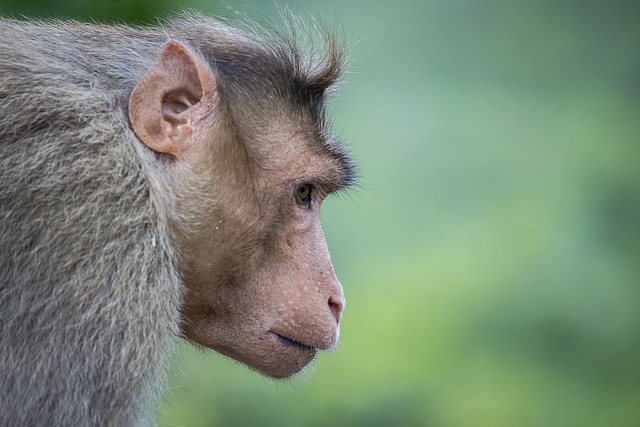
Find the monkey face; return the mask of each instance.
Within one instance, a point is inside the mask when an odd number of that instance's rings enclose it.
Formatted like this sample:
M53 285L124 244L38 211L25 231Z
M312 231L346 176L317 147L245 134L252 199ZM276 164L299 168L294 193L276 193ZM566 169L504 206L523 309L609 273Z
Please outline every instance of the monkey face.
M313 359L317 351L331 349L338 341L340 317L345 303L342 289L333 270L320 221L320 205L326 190L313 179L328 163L307 153L305 161L289 162L287 170L264 171L258 183L250 183L237 176L232 181L245 183L235 189L259 189L256 198L248 198L235 191L226 191L220 195L217 205L200 223L214 225L211 231L201 230L182 239L190 241L182 254L189 254L183 269L187 291L183 308L183 332L187 338L242 362L272 377L286 377L298 372ZM307 176L302 177L299 167L304 167ZM255 176L255 173L242 172L242 176ZM298 168L297 178L292 178Z
M333 348L338 339L340 318L345 303L341 286L335 276L320 223L320 205L326 195L347 185L350 179L350 162L328 137L321 117L320 94L305 96L294 103L283 99L280 90L248 101L238 93L236 101L230 89L221 96L217 77L208 63L179 42L168 42L157 64L147 73L130 98L130 118L135 133L148 148L172 159L161 165L162 173L171 177L173 192L163 192L169 227L170 243L176 253L178 271L186 291L182 311L182 331L187 339L241 361L269 376L281 378L298 372L313 359L317 351ZM280 98L277 108L267 108L263 102Z

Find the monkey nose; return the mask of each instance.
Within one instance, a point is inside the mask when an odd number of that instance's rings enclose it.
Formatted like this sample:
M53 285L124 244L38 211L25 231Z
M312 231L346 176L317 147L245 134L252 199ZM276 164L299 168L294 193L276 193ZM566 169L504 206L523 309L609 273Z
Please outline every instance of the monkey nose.
M331 311L333 315L336 320L336 323L339 324L341 318L341 314L343 310L344 306L344 300L341 298L336 298L332 296L328 299L328 304Z

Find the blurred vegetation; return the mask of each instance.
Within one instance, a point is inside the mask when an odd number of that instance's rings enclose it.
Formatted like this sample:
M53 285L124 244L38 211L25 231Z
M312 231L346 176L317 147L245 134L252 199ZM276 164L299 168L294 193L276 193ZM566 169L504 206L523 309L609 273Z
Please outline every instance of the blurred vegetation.
M633 1L595 1L421 0L387 3L297 0L293 9L343 26L351 41L352 67L341 95L333 105L336 127L361 165L362 185L349 195L326 201L322 218L334 261L348 298L339 350L321 357L313 368L289 382L273 382L210 352L201 353L184 344L172 375L172 390L159 414L161 426L514 426L640 426L640 24L640 3ZM157 15L188 7L230 16L227 6L265 19L277 18L275 2L246 1L94 0L1 0L0 12L6 15L65 16L108 21L153 22Z

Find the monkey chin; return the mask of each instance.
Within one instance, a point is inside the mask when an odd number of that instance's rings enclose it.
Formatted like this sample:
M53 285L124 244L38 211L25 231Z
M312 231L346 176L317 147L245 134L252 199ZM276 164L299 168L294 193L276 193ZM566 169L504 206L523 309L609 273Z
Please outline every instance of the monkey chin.
M263 375L275 379L286 379L302 371L308 364L312 362L319 351L331 350L336 345L339 335L339 329L335 323L327 322L326 327L313 331L302 329L291 328L286 325L273 325L267 328L249 328L229 332L227 328L193 328L193 323L183 325L183 337L197 346L214 351L241 363ZM206 335L200 333L204 330L209 331Z
M307 365L313 361L319 350L329 350L334 347L337 341L337 336L330 338L327 342L310 344L296 340L280 333L268 329L261 339L262 344L262 348L259 354L241 356L228 354L227 355L249 366L264 375L274 379L286 379L302 371Z
M309 363L313 361L318 351L328 349L334 345L327 346L323 345L317 346L306 344L276 333L269 330L260 335L247 352L247 346L231 345L227 343L223 345L216 343L193 342L194 344L211 349L243 364L265 376L275 379L286 379L302 371Z
M283 379L288 378L298 373L314 359L317 352L321 347L307 344L277 333L273 331L268 331L265 336L265 345L268 351L268 355L260 360L249 364L251 366L262 374L275 379Z
M315 358L315 356L319 350L330 350L336 346L340 330L336 328L333 333L325 336L318 341L317 338L306 336L295 339L279 331L271 330L267 331L266 335L268 344L274 347L273 354L279 356L280 362L270 367L276 367L276 370L260 371L264 374L274 378L286 378L298 373Z

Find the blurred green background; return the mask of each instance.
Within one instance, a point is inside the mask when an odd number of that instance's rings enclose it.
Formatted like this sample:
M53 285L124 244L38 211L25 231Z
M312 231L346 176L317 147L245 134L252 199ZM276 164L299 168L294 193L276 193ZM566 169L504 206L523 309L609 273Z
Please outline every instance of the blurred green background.
M217 355L182 345L172 375L171 389L159 414L160 426L588 426L640 426L640 5L637 1L509 0L422 0L387 2L298 0L289 4L295 12L344 27L353 61L343 89L332 108L337 130L361 165L361 188L324 203L323 222L336 268L349 302L343 318L341 346L293 380L275 383ZM135 0L0 0L0 12L16 16L65 16L102 21L153 22L157 16L189 6L215 15L232 16L229 7L266 20L278 18L276 2L251 0L204 1Z

